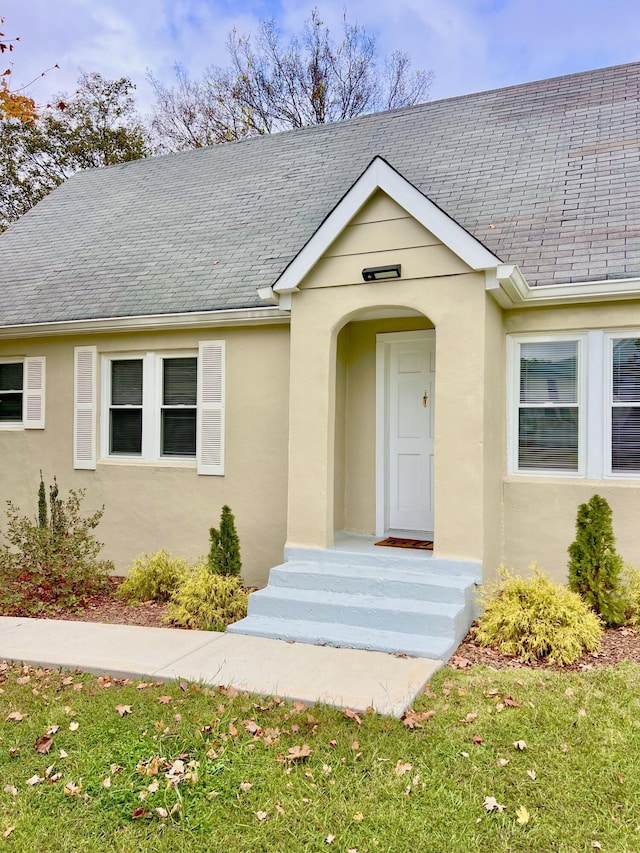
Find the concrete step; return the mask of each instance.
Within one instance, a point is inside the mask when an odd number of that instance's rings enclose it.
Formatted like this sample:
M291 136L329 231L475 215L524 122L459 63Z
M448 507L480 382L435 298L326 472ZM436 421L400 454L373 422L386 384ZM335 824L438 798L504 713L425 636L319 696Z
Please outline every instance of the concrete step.
M286 546L285 551L285 562L300 562L318 564L333 564L359 566L377 566L391 568L421 567L448 576L462 575L472 577L477 583L482 581L482 565L479 561L450 559L434 557L432 552L416 550L386 547L364 550L341 548L318 549L293 546Z
M379 651L433 659L446 662L456 649L458 642L449 636L414 635L397 631L385 631L337 623L317 622L302 620L292 620L275 617L252 615L241 621L230 625L226 630L231 633L240 633L295 642Z
M464 623L464 606L458 603L436 602L348 593L269 586L252 594L249 600L248 615L269 616L292 620L337 623L351 626L393 631L401 627L402 633L445 635L458 636L466 631Z
M475 584L474 578L468 575L458 575L446 576L427 567L410 565L395 568L392 572L386 567L350 564L287 562L270 570L269 587L329 591L339 593L440 602L463 605L474 597Z

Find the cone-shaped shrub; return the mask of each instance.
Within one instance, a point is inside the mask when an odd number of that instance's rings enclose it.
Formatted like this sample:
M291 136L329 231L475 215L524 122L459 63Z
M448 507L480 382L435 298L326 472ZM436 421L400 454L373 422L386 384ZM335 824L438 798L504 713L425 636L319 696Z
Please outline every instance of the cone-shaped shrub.
M623 565L622 559L616 550L612 522L612 512L607 500L596 494L588 502L580 505L578 509L576 523L576 539L569 547L569 585L571 590L579 594L587 604L599 614L606 625L615 626L624 623L624 602L620 587L620 575Z
M215 574L226 576L239 576L242 568L239 540L235 525L235 518L230 508L226 504L222 508L219 529L210 528L210 550L208 558L208 565L211 571Z

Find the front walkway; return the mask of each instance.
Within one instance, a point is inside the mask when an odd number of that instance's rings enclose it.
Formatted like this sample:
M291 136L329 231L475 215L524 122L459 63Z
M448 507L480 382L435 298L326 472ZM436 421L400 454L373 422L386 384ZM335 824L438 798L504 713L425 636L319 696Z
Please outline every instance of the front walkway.
M0 659L51 667L76 668L101 674L171 680L182 678L214 685L225 685L263 695L275 695L312 704L318 702L364 712L369 706L381 714L400 716L441 663L423 658L402 658L380 652L302 644L236 634L52 620L0 617Z

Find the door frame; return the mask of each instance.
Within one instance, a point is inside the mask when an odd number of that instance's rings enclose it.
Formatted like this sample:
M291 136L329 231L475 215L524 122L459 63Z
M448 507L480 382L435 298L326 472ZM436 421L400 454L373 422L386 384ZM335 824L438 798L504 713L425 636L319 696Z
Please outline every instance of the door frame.
M388 413L389 391L389 367L390 345L396 342L408 342L414 340L436 340L436 329L428 329L402 332L380 333L376 335L376 445L375 467L376 499L375 536L387 536L389 469L389 422Z

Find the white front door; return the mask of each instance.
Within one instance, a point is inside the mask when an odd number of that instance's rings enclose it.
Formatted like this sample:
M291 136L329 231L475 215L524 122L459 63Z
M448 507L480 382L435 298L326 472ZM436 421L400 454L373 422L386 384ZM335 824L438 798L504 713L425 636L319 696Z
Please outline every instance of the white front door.
M386 367L386 451L385 526L387 531L411 531L415 533L432 533L434 524L433 491L435 359L435 332L424 331L390 336L385 343L387 348Z

